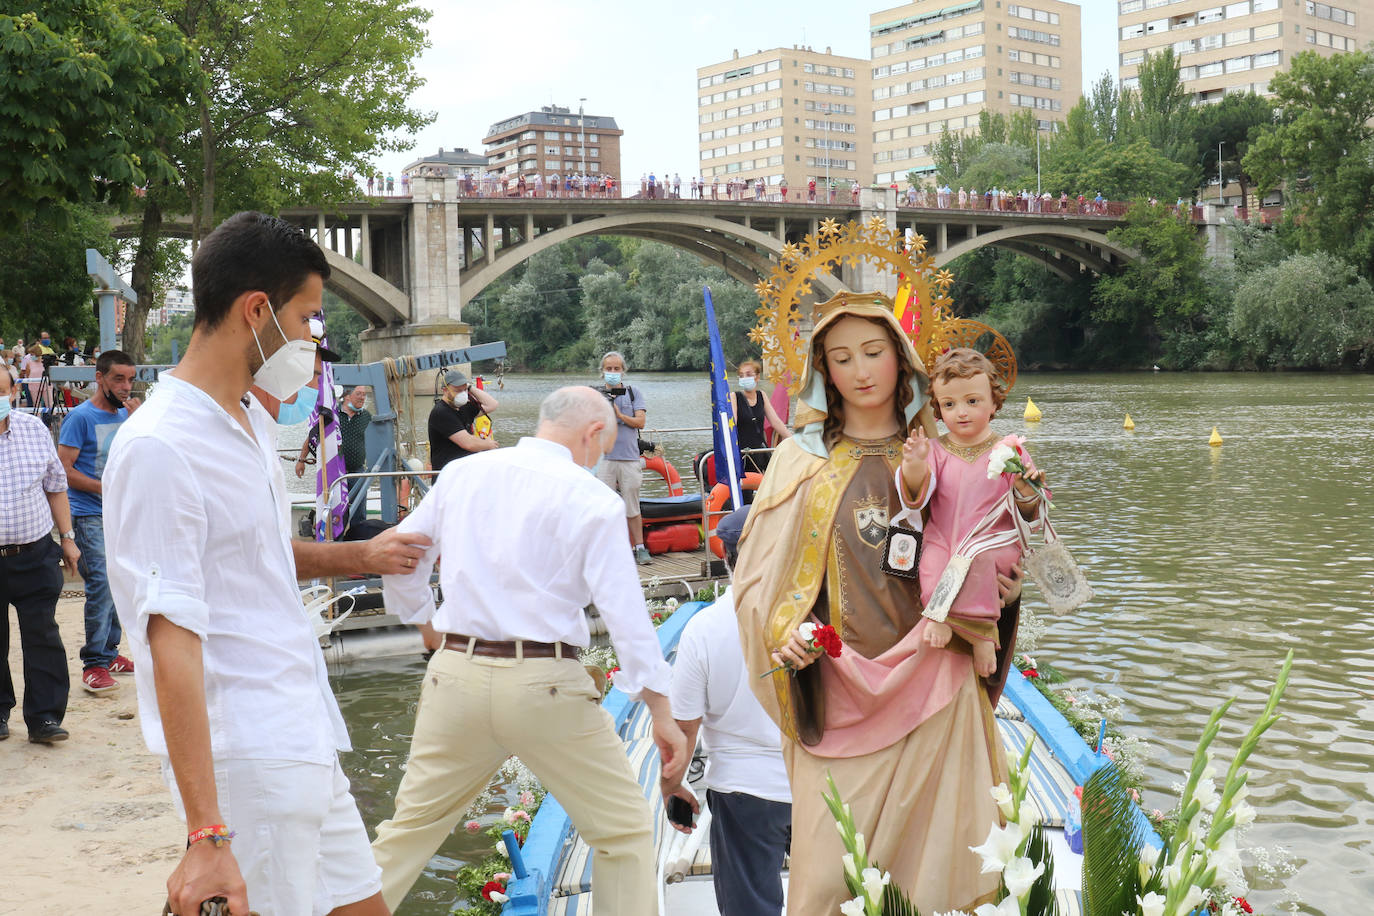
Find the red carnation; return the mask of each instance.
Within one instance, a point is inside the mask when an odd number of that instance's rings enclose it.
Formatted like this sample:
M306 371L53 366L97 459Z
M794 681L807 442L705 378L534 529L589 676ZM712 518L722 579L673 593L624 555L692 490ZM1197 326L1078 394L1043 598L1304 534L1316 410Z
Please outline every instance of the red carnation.
M1245 898L1238 896L1233 898L1233 903L1245 913L1249 914L1254 912L1251 906Z
M498 881L493 880L488 882L482 887L481 896L486 900L491 901L493 892L504 894L505 885Z
M837 632L832 626L826 625L816 629L813 634L813 642L821 648L832 658L837 658L841 655L843 643Z
M1037 678L1040 676L1037 669L1033 668L1027 668L1022 672L1024 676L1029 679Z

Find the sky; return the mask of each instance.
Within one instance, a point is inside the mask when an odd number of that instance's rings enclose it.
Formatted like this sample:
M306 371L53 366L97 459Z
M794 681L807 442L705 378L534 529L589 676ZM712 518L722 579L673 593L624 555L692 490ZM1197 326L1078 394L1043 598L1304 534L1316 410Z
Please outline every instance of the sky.
M856 4L841 14L835 0L749 0L684 4L652 0L601 0L589 6L570 5L564 0L530 0L515 7L464 0L431 0L430 46L416 66L426 85L411 98L415 108L436 114L435 122L408 141L408 150L379 156L381 170L395 174L419 156L462 146L481 154L487 130L495 122L554 103L576 112L582 97L587 115L614 117L622 131L622 173L634 180L644 172L690 174L698 168L696 69L754 51L797 44L868 59L868 13L885 7ZM1106 71L1116 74L1116 0L1084 0L1082 12L1084 88Z

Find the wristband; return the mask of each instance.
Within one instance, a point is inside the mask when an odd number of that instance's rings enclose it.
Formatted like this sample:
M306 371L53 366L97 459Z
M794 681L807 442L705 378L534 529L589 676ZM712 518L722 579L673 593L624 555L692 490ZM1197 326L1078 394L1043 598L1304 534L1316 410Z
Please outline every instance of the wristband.
M217 847L228 843L236 834L223 824L214 824L202 828L188 834L187 847L189 848L195 843L202 840L209 840Z

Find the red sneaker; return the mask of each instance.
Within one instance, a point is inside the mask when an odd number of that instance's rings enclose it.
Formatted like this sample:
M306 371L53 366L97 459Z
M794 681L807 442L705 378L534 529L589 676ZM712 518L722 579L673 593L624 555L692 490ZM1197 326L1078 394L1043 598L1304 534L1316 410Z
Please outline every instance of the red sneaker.
M104 667L91 667L84 670L82 678L83 687L87 692L98 695L118 689L120 685L112 678L108 669Z
M109 667L110 674L130 674L134 672L134 662L121 654L117 655Z

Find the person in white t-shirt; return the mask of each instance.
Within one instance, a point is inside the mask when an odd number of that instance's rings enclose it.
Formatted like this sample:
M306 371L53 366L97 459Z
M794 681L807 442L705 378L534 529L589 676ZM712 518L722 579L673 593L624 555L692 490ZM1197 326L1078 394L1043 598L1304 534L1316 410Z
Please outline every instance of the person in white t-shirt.
M775 916L782 911L784 900L781 873L791 834L791 794L778 730L752 693L740 642L731 588L727 588L714 603L698 612L683 630L674 664L670 698L673 715L686 736L688 748L693 747L699 730L707 755L706 783L715 896L721 916ZM723 518L716 529L725 546L728 567L735 561L737 544L748 510L747 506ZM694 791L679 780L660 783L664 798L678 796L700 811Z

